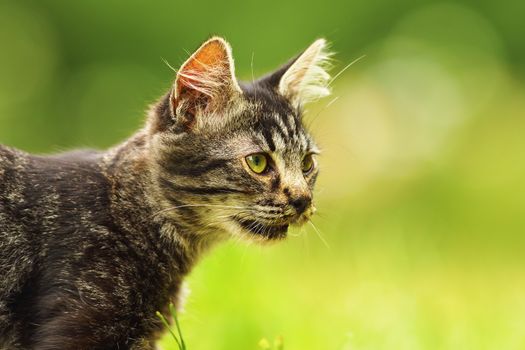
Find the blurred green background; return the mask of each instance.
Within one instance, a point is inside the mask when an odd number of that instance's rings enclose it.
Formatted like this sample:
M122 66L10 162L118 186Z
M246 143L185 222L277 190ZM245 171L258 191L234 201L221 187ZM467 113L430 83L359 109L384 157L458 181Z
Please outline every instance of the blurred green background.
M174 76L162 59L177 67L210 34L224 35L232 44L239 78L251 80L251 65L256 75L269 71L300 51L317 37L326 37L337 51L334 74L356 58L367 55L335 80L333 96L310 106L306 118L323 149L322 172L316 195L319 214L314 220L322 240L310 225L294 231L285 243L269 247L227 243L206 256L188 280L192 291L181 319L189 349L256 349L259 338L283 335L286 350L441 349L525 349L525 34L523 1L468 1L445 2L406 0L346 1L342 0L193 2L163 1L5 1L0 1L0 143L39 153L55 152L76 147L106 147L117 143L142 125L146 106L168 89ZM164 348L175 349L175 344L165 337Z

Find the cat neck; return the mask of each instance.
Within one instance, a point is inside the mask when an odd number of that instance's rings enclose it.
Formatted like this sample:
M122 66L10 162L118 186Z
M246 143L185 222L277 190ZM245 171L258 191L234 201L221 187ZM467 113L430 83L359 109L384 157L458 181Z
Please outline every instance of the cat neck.
M222 235L194 226L191 220L185 218L184 212L171 206L166 201L155 184L155 165L153 161L152 150L148 141L149 136L146 130L141 130L123 143L109 150L104 156L102 162L102 169L109 182L111 187L109 191L111 215L116 224L130 234L141 235L157 244L158 248L177 257L177 267L179 271L185 274L189 272L201 255L222 239Z

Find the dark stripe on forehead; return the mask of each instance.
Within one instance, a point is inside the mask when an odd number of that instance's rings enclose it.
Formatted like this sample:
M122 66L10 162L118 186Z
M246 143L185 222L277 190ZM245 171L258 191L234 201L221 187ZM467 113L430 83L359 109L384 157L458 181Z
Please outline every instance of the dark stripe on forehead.
M313 143L311 139L308 135L306 135L306 139L307 143L306 147L306 151L311 151L313 147Z
M289 119L289 118L288 114L278 114L277 117L280 118L287 130L289 135L292 135L292 131L293 131L290 124Z
M281 118L285 120L290 138L296 145L299 140L300 136L302 132L302 127L300 119L294 114L289 114ZM293 123L289 121L293 119Z
M301 118L300 118L295 115L293 115L293 116L295 123L295 130L297 134L300 134L303 130L303 128Z
M306 150L308 146L308 137L302 130L301 132L297 137L297 146L299 150L300 151L302 152Z
M282 130L281 126L277 124L273 127L272 128L272 132L280 135L281 138L286 141L287 140L290 138L290 133L286 134L284 130Z
M293 144L297 145L300 140L300 136L304 133L302 123L300 118L294 113L289 114L280 116L287 129L288 134L290 139L293 143ZM290 121L293 120L293 122Z
M273 139L272 133L271 131L272 125L266 120L267 121L260 122L258 126L257 131L262 135L268 146L270 150L270 151L274 152L276 149L275 143Z

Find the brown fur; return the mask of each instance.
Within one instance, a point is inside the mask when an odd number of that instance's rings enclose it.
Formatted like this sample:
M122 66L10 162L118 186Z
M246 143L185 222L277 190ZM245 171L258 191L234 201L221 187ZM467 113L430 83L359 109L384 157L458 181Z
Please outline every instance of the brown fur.
M288 70L283 69L250 85L238 84L233 74L233 62L228 44L223 39L215 38L203 44L181 68L173 89L151 108L146 126L125 142L105 152L77 151L45 157L31 155L0 145L0 349L151 349L162 328L154 313L158 310L165 311L170 301L176 302L182 282L202 253L230 235L265 242L285 238L288 225L304 223L313 213L312 192L318 169L307 172L301 171L301 162L306 155L316 152L316 147L301 123L300 108L279 93L279 77ZM245 156L262 152L267 155L270 165L264 174L256 174L247 167ZM293 81L295 95L300 84ZM302 63L300 57L292 66Z

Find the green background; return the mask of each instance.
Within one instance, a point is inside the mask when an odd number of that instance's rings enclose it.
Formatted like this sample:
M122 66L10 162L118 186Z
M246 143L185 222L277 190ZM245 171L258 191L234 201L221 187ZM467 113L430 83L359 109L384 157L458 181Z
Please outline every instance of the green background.
M294 231L285 243L269 247L227 243L207 255L189 278L191 292L181 322L189 349L257 349L258 339L284 336L285 350L314 349L354 350L373 349L525 349L525 58L524 1L467 1L445 2L408 0L336 1L186 1L4 1L0 1L0 143L39 153L50 153L77 147L105 148L121 141L143 125L145 108L169 88L174 76L162 59L174 66L180 65L188 54L212 33L224 36L232 45L239 79L247 79L272 70L319 37L327 37L336 53L334 74L361 55L367 55L348 69L333 83L333 96L310 106L306 118L324 151L320 161L323 168L316 194L319 215L313 220L319 234L309 225ZM162 344L168 350L176 347L167 337Z

